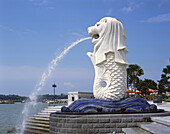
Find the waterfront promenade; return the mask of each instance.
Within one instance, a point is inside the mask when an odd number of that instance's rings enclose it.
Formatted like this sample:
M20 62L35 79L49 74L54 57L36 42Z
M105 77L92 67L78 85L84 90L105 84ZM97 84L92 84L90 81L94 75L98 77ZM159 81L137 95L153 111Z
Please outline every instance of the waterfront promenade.
M160 109L164 109L166 111L170 111L170 102L165 102L163 101L161 105L161 103L159 104L160 103L156 104L159 110ZM164 122L168 125L170 126L170 116L165 116L167 117L156 117L152 118L154 122L155 121L159 121L157 120ZM152 104L153 100L152 102L148 102L151 104ZM154 102L154 104L155 104L155 103Z
M138 127L136 128L123 128L124 133L129 134L139 134L137 133L144 134L169 134L170 132L170 113L169 116L163 116L165 117L160 116L156 117L151 117L151 121L153 122L149 123L142 123L138 124ZM170 102L164 102L164 101L161 103L154 103L154 104L158 106L156 107L159 109L164 109L166 111L170 112ZM149 101L150 104L153 104L153 103L153 101Z

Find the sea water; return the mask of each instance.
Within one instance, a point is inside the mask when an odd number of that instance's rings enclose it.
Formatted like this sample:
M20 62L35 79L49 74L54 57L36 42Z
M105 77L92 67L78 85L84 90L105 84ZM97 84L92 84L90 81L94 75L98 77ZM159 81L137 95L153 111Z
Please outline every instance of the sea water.
M15 127L16 125L17 123L18 125L22 123L23 119L22 115L22 111L24 107L25 104L23 103L16 103L14 104L0 104L0 134L4 134L8 131ZM36 110L32 110L32 114L30 116L35 114L39 112L41 110L47 107L49 105L46 103L42 103L38 102L37 105Z

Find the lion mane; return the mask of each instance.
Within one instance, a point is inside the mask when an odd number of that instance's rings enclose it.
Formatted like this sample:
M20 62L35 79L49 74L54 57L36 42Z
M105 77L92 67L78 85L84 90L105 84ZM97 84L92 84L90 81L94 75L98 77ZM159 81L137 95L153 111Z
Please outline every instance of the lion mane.
M106 54L110 52L113 52L115 56L115 62L123 64L128 65L126 57L126 54L128 51L126 47L125 42L126 37L124 28L120 20L114 18L108 17L104 17L106 18L103 18L93 26L88 28L89 35L93 38L93 39L92 43L95 45L93 54L94 58L93 61L96 65L101 63L106 60Z

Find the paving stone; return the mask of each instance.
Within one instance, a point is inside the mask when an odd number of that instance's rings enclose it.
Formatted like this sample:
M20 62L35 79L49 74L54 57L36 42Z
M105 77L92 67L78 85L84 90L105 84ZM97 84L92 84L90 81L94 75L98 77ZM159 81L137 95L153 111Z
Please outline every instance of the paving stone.
M63 123L63 128L72 128L72 124L70 123L65 123L64 125Z
M80 124L72 124L72 128L81 128L83 126Z
M65 134L67 133L56 132L53 134Z
M76 129L76 133L79 134L87 134L87 129Z
M63 128L62 128L58 130L60 131L58 132L63 133L67 133L67 129Z
M65 123L66 121L66 119L58 119L57 123L58 122L61 123Z
M88 129L87 132L87 134L98 134L99 133L99 129Z
M63 124L61 123L56 123L56 125L54 125L55 127L62 128L63 126Z
M123 123L128 123L132 122L132 118L124 118L120 121Z
M56 122L50 122L50 125L53 126L57 126L58 123Z
M168 117L152 117L152 119L151 120L158 123L165 125L170 127L170 116L166 116Z
M103 134L104 133L110 133L110 129L109 129L103 128L105 129L99 129L99 133Z
M91 124L84 124L83 123L82 128L85 129L93 128L93 125Z
M140 124L140 127L143 129L155 134L169 134L170 132L170 127L167 127L167 126L155 123L150 123L152 124Z
M104 124L93 124L93 128L104 128Z
M143 130L139 128L123 128L122 131L126 134L151 134L151 133Z
M82 125L80 124L67 123L65 123L64 125L63 123L63 128L81 128Z
M104 126L106 128L116 128L116 123L105 123Z
M110 121L110 119L100 119L99 122L102 123L109 123Z
M50 122L58 122L58 117L57 119L53 118L50 118Z
M70 128L72 129L67 129L67 133L71 134L70 133L76 134L76 129L74 129Z
M143 118L133 118L133 122L143 122L144 121Z
M85 118L81 118L83 119L77 119L77 123L87 123L87 119Z
M119 119L117 118L111 118L110 121L112 123L120 123L121 121L120 117Z
M59 128L55 128L55 132L59 132L61 130ZM50 130L51 132L51 128L50 126Z
M73 119L69 118L66 120L66 123L76 123L77 121L77 119Z
M116 123L116 128L126 128L127 126L127 124L125 123Z
M143 118L143 122L151 122L151 118L150 117L148 118Z
M129 128L133 127L137 127L137 123L127 123L127 127Z
M55 127L50 127L50 131L56 132L55 131Z
M122 128L110 128L110 133L115 133L113 132L120 133L122 132Z
M99 121L99 119L95 118L90 118L92 119L87 119L87 122L90 123L98 123Z

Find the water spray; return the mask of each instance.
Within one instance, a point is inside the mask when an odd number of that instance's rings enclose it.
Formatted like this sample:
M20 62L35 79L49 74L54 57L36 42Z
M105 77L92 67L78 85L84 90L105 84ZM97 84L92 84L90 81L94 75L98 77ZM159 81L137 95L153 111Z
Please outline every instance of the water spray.
M61 52L61 54L51 61L48 67L48 70L42 74L40 81L35 87L35 91L32 92L30 96L29 94L30 102L27 102L24 106L24 108L22 112L23 116L23 120L22 125L19 131L20 131L20 134L23 134L25 129L26 124L25 124L27 119L28 120L31 108L35 108L37 104L37 97L38 93L42 90L43 86L44 86L47 79L48 78L50 77L52 72L55 68L60 60L63 59L64 56L68 53L70 49L77 45L79 43L83 41L92 38L90 37L86 37L88 38L83 38L74 42L69 46Z

